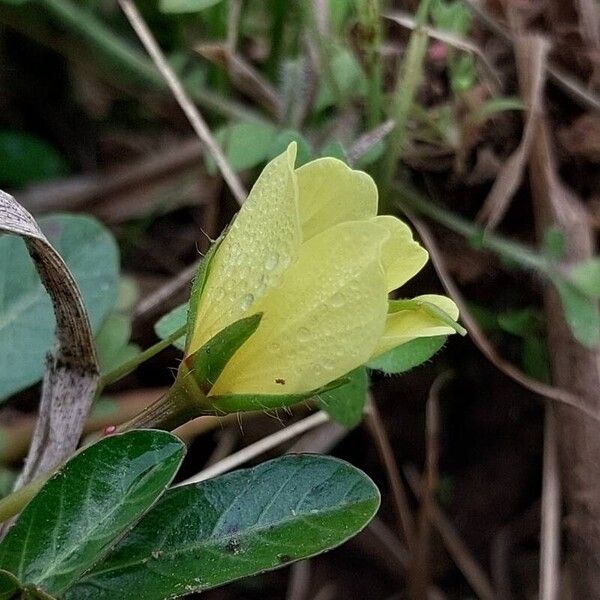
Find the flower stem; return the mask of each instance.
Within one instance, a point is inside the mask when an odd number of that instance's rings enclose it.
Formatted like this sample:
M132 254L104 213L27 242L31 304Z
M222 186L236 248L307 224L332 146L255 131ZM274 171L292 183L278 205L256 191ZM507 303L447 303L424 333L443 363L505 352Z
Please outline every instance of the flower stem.
M185 335L187 324L178 329L172 334L143 351L124 363L120 365L111 371L101 376L97 394L98 394L108 385L117 381L133 371L140 365L165 349L184 335Z

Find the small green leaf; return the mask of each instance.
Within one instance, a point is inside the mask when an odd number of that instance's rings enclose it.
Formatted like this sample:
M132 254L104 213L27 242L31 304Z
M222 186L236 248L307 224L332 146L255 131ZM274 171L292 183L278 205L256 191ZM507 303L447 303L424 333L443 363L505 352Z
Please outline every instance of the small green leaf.
M353 428L361 422L368 389L369 380L366 368L363 366L353 371L346 376L349 381L343 385L326 392L320 393L318 397L319 405L333 420L348 428Z
M223 1L221 0L160 0L159 5L160 11L164 13L175 13L173 14L200 12Z
M188 318L188 303L180 305L164 315L155 323L154 328L156 335L162 339L166 339L179 329L186 325ZM173 343L173 345L182 351L185 349L185 334Z
M544 327L544 320L539 310L531 307L508 311L497 315L497 323L504 331L513 335L524 338L541 333Z
M262 312L254 315L241 319L224 328L193 354L184 359L190 366L191 373L197 384L207 394L233 355L252 335L257 329L262 317Z
M43 286L22 240L15 236L3 235L0 239L0 288L4 291L0 296L0 400L40 380L42 376L45 356L54 343L55 320L50 298ZM92 329L96 332L104 319L115 304L118 286L119 260L118 248L110 232L95 220L89 217L62 214L40 218L39 224L53 246L61 255L77 282L90 318Z
M21 589L21 585L17 578L9 572L4 570L0 570L0 600L10 600L16 597L17 592Z
M19 187L59 177L67 172L66 163L60 154L45 141L36 137L22 132L6 131L0 131L0 184L15 187ZM10 2L14 4L19 2Z
M145 430L131 432L103 439L77 454L49 480L23 511L0 545L0 567L12 573L25 585L36 586L51 594L59 594L102 558L123 534L155 501L163 492L174 476L183 458L184 446L178 438L165 432Z
M334 548L359 532L375 516L380 500L378 490L368 477L347 463L330 457L307 455L288 455L247 470L241 470L200 483L169 490L157 504L101 563L97 565L63 596L65 600L98 600L120 598L142 598L146 600L163 600L210 589L246 576L274 569Z
M339 387L347 383L348 379L345 377L334 381L323 387L302 393L296 394L269 395L243 394L224 396L210 396L207 398L215 412L228 413L242 411L253 411L270 410L294 405L300 402L323 394ZM285 381L281 380L282 389L285 389Z
M600 316L598 310L598 301L590 298L582 293L577 287L558 278L554 278L553 283L559 294L566 321L574 337L578 342L587 347L595 347L600 341Z
M549 227L544 233L542 246L545 256L552 260L559 260L564 256L566 243L565 235L561 230L555 227Z
M277 135L277 129L268 123L244 122L238 122L218 129L214 137L223 150L230 164L235 171L239 171L253 168L267 161L270 149ZM216 164L212 158L207 158L207 168L210 173L216 173Z
M600 298L600 257L596 257L579 263L573 266L569 272L569 276L572 283L584 294L592 298Z
M108 315L97 334L95 339L98 359L102 373L108 372L132 358L140 352L139 347L133 344L129 344L131 333L131 323L130 318L124 315L115 312Z
M310 145L304 136L300 132L290 129L284 130L278 133L273 140L269 148L267 158L271 160L285 151L290 143L294 141L297 143L296 168L301 166L311 160L312 152Z
M381 371L387 374L399 374L407 371L427 361L442 348L446 340L446 336L436 336L434 337L422 338L414 339L391 350L369 361L366 366L371 369Z

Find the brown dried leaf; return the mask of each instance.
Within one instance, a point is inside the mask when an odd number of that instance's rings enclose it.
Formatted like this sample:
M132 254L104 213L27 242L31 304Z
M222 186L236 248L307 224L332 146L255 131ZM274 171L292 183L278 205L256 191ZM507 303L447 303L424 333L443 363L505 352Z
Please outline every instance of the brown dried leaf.
M0 191L0 230L18 235L23 238L41 279L52 300L56 321L56 345L53 353L47 356L39 416L24 469L17 483L17 487L21 487L40 474L47 472L66 459L77 447L98 382L99 372L89 320L78 289L73 277L62 259L43 234L34 219L12 196Z

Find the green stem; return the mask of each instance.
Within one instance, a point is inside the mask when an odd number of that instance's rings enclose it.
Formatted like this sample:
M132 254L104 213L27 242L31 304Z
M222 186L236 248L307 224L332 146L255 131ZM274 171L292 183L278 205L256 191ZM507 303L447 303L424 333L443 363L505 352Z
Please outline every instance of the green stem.
M51 475L51 474L40 476L18 490L1 499L0 500L0 523L18 514L30 500L34 497Z
M187 329L187 325L183 325L172 334L128 360L111 371L101 376L97 394L98 394L108 385L117 381L133 371L140 365L162 351L167 348L176 341L185 335Z
M398 160L402 157L406 144L408 122L412 106L422 78L424 61L428 42L428 34L422 27L425 23L429 12L430 0L422 0L415 18L416 26L411 34L404 58L401 63L397 79L392 109L392 117L395 122L395 126L388 140L388 148L383 163L383 169L381 182L384 195L383 197L384 203L390 201L391 185L395 176Z
M404 186L396 186L395 192L400 198L397 204L400 209L406 207L426 216L449 229L477 244L480 248L492 251L500 256L517 264L523 268L537 272L546 276L557 275L556 271L546 257L526 246L491 233L486 232L483 228L438 205L431 202L414 190Z
M374 128L380 123L382 111L382 75L379 51L381 44L381 33L379 0L356 0L357 10L360 27L360 35L366 55L368 82L368 104L367 121L370 128Z

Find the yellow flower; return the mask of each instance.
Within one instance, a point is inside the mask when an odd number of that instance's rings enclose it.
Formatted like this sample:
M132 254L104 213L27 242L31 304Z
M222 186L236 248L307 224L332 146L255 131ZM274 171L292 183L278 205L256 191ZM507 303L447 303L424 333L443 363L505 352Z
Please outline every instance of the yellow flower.
M378 191L371 177L332 158L322 158L294 169L296 146L292 143L287 150L268 164L256 182L248 198L212 256L202 292L196 304L193 329L187 333L186 356L192 355L224 328L247 316L263 314L257 329L228 361L207 396L301 394L325 386L376 356L415 338L450 334L456 331L447 322L458 318L457 306L445 296L427 295L406 303L388 303L388 294L414 276L427 263L428 253L413 239L409 227L393 216L377 216Z

